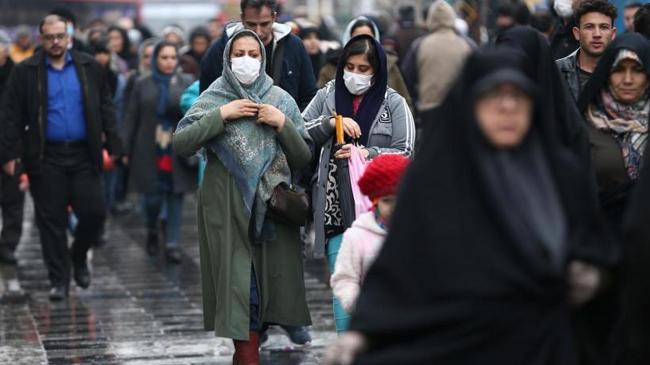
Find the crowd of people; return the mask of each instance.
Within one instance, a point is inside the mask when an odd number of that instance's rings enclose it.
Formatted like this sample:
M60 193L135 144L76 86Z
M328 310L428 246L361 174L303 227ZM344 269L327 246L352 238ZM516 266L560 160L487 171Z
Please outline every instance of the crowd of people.
M30 27L17 28L13 39L0 31L0 145L2 224L0 263L17 265L15 250L20 240L25 192L31 194L53 301L66 300L72 280L82 289L92 285L88 251L110 243L105 226L108 215L140 210L148 234L142 248L151 256L161 255L172 265L182 262L181 235L183 203L186 194L196 194L205 329L235 342L234 364L256 365L269 326L281 326L295 344L311 342L303 269L305 253L325 259L331 276L333 317L339 337L324 360L330 364L461 364L636 365L650 362L650 272L650 232L645 221L650 183L650 170L644 167L650 112L650 4L628 3L623 11L625 30L616 30L617 8L606 0L556 0L545 10L532 12L525 2L505 1L492 11L489 30L475 35L452 3L435 0L420 18L412 5L401 5L393 22L371 15L352 18L337 39L325 25L280 14L275 0L240 0L240 20L217 18L187 34L177 24L164 27L158 36L126 17L112 24L95 20L82 30L73 12L57 7L38 24L39 44L34 44Z

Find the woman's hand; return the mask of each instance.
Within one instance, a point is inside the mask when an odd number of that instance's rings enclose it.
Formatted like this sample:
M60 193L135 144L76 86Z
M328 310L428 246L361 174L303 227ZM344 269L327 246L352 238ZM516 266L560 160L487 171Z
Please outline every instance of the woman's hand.
M352 144L345 144L337 151L335 152L334 157L337 159L349 159L351 156L351 150L353 146Z
M576 260L569 263L568 271L569 293L569 301L575 306L580 306L588 302L594 297L601 285L601 273L598 268L585 262Z
M240 100L235 100L227 104L220 107L220 112L221 116L224 121L230 121L238 119L245 117L255 117L258 113L260 106L256 103L250 100L246 99L238 99Z
M263 123L275 128L277 132L280 132L284 126L286 119L285 115L280 110L273 106L268 104L261 104L257 115L257 119L258 123Z
M351 153L352 149L354 146L351 144L347 144L342 146L339 150L335 152L334 157L338 159L348 159L351 157ZM365 148L362 147L358 149L361 151L361 152L364 158L367 159L369 155L369 151Z
M353 118L344 117L343 120L343 127L345 134L355 139L356 139L360 138L361 134L361 130L357 122L352 119ZM335 118L331 118L330 121L332 128L335 128Z

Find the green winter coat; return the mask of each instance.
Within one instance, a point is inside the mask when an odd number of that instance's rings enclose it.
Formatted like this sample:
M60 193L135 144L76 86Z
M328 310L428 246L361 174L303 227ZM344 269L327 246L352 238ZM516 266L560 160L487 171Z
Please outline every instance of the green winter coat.
M214 330L217 336L247 341L249 332L249 302L251 265L255 265L260 295L260 324L264 322L300 326L311 324L309 312L306 304L302 260L302 249L298 228L276 223L277 239L260 245L251 244L248 233L249 222L239 190L234 180L213 152L207 151L208 160L203 182L199 189L198 226L205 330ZM200 120L174 135L174 148L180 155L191 155L202 147L204 143L223 132L224 124L217 109ZM291 122L287 121L278 136L281 145L293 167L308 164L310 155L308 147Z
M295 102L288 93L273 85L272 81L264 72L252 84L244 89L229 67L230 41L224 53L224 74L211 85L192 106L178 126L173 138L174 150L181 155L191 155L203 147L206 151L207 164L202 184L199 190L198 222L205 329L215 331L216 336L248 341L250 316L249 309L252 268L256 274L259 299L258 322L302 326L311 324L306 302L302 261L302 246L299 235L299 227L281 224L270 219L266 213L266 203L276 181L291 181L291 171L300 170L309 163L312 155L305 139L309 138L304 129L303 121ZM273 105L285 114L285 123L280 133L248 117L224 123L220 113L220 106L242 98ZM255 216L275 233L268 235L255 235L257 243L251 241L251 216ZM240 31L258 39L262 57L261 71L265 69L263 45L252 31ZM255 180L263 170L261 180Z

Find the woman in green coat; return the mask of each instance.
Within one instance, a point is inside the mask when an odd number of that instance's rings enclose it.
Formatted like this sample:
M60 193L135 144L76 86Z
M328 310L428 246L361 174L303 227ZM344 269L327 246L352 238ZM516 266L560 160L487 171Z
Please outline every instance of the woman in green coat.
M311 158L308 137L297 105L289 94L274 85L272 79L264 72L266 59L263 45L253 31L242 30L232 37L224 52L224 73L197 100L179 123L173 138L173 146L180 155L191 155L203 147L207 152L207 165L203 182L199 191L198 220L205 330L214 330L217 336L232 338L235 344L234 364L254 364L259 362L259 332L264 324L304 326L310 324L310 316L306 305L299 227L276 222L267 215L267 203L276 185L291 182L293 172L306 166Z

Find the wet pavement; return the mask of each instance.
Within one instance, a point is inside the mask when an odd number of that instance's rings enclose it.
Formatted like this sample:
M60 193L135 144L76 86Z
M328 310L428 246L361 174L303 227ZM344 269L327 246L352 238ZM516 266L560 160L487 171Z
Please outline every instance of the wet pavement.
M165 365L198 364L205 365L230 364L233 351L231 340L216 337L202 328L201 294L198 248L195 224L195 199L188 197L185 208L182 239L183 261L180 265L167 264L162 254L152 258L147 255L144 245L146 233L142 219L135 213L123 215L112 220L108 226L109 240L105 246L92 251L92 283L90 289L71 288L69 300L57 303L48 302L47 293L49 285L41 254L38 233L33 224L31 203L27 202L24 234L17 251L18 268L0 265L0 364L25 365L50 364L118 364L131 365L150 364ZM269 340L261 347L262 364L320 364L326 347L336 338L331 312L331 292L325 283L324 262L307 260L305 277L313 324L310 330L313 340L310 346L294 346L279 328L271 328Z

